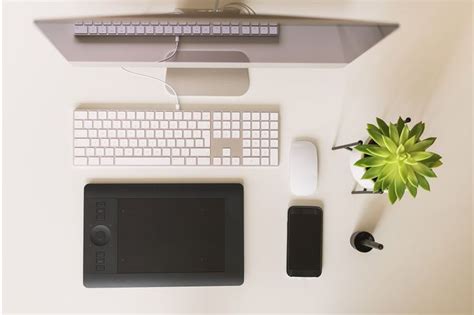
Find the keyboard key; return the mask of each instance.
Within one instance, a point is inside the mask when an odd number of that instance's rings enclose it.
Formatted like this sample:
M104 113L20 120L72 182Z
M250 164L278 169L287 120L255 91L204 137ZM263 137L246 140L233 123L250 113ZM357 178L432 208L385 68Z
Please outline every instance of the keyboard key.
M197 161L197 159L193 157L189 157L191 158L186 158L185 161L186 165L192 165L192 166L196 165Z
M215 121L217 120L221 120L222 116L220 112L214 112L213 115L213 120Z
M74 133L74 137L77 138L87 138L87 134L88 134L87 130L83 129L84 130L75 130Z
M74 146L77 147L89 147L90 143L89 139L75 139L74 142Z
M100 159L96 157L92 157L88 159L89 166L90 165L94 165L92 166L99 165L100 165Z
M223 148L222 151L222 156L231 156L231 149L229 148Z
M276 166L274 165L278 165L278 150L276 149L271 149L270 152L270 164Z
M85 156L85 149L83 148L75 148L74 151L74 155L77 156Z
M157 165L158 166L164 166L171 165L171 159L168 157L153 157L133 158L121 157L119 158L115 158L115 164L117 165L136 166L140 165L149 166Z
M173 157L172 160L172 165L184 165L185 163L185 159L181 157Z
M78 129L83 128L83 121L79 120L75 120L77 121L74 121L74 128Z
M210 158L198 158L197 160L197 164L200 165L204 165L202 166L209 165L210 165Z
M199 129L209 129L210 127L210 122L206 121L199 121L197 124Z
M79 119L84 120L88 118L88 115L87 111L75 111L74 113L74 117L75 119Z
M113 165L114 163L114 159L109 157L103 157L105 158L100 158L100 164L103 165Z
M174 148L172 149L171 150L171 155L174 156L180 156L181 150L178 148Z
M190 155L193 156L210 156L210 149L201 148L197 149L198 148L194 149L190 149Z
M78 157L74 158L74 165L81 166L89 165L88 164L88 159L85 157Z
M260 159L258 158L253 158L255 157L249 158L250 157L246 157L242 158L242 164L248 166L256 166L260 165Z

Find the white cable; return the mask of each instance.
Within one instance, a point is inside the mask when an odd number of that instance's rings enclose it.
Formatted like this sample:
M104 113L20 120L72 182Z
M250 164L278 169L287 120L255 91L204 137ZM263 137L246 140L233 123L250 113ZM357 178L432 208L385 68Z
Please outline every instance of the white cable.
M242 2L232 2L227 4L223 7L236 7L236 6L242 9L244 9L245 12L250 15L251 14L255 15L256 13L250 6Z
M132 74L133 74L144 77L160 81L162 83L171 90L176 99L176 105L175 103L176 110L180 110L180 104L178 95L173 87L165 81L159 78L149 75L141 73L136 72L125 68L125 67L122 66L121 69Z
M180 110L180 104L179 97L174 88L168 83L164 80L160 79L160 78L145 74L133 71L121 66L121 69L126 72L136 75L156 80L162 83L171 90L176 99L176 103L175 106L176 110ZM170 60L172 58L177 54L179 46L179 36L176 36L175 39L176 44L174 50L167 54L168 56L156 62L160 63L163 62Z

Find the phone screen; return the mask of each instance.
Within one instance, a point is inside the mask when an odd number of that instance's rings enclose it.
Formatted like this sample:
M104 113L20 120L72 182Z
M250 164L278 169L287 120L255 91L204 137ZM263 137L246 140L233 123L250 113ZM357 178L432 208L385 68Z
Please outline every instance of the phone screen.
M287 272L289 276L314 277L320 276L322 271L322 209L318 207L290 207L288 214L288 232L287 255Z

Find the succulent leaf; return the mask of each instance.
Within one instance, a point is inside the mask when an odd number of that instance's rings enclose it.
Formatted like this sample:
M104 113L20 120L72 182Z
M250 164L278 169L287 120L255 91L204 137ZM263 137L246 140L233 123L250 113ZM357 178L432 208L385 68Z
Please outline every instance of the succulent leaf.
M379 146L384 147L385 147L385 145L383 141L383 135L381 134L379 129L373 125L369 124L367 129L370 136Z
M418 162L419 161L427 160L428 159L432 157L434 155L430 152L422 151L415 151L417 152L413 152L410 154L413 159Z
M381 169L385 166L381 166L377 167L372 167L367 170L362 177L362 179L371 179L376 177L379 176Z
M402 180L401 178L397 177L394 182L395 186L395 192L398 199L400 200L403 196L406 189L406 185L405 184Z
M400 134L399 144L405 144L405 143L408 139L409 134L409 130L408 126L405 125L401 133Z
M389 199L392 204L396 203L397 197L395 190L395 185L393 184L389 186L388 191Z
M416 143L410 146L406 147L407 151L409 152L424 151L429 147L435 142L436 138L432 137L433 138L428 138L422 141Z
M397 146L399 143L399 133L396 125L390 123L389 132L389 137Z
M408 171L407 166L401 163L398 166L398 172L400 177L405 185L408 181Z
M385 164L385 160L383 158L375 157L367 157L359 160L354 164L355 166L366 167L374 167L381 166Z
M410 147L414 145L416 141L416 137L414 136L410 136L412 137L408 136L410 137L405 141L404 146L406 147Z
M425 124L421 122L419 122L412 128L409 134L409 138L414 137L415 137L415 141L418 141L420 138L425 128Z
M383 190L382 188L383 180L377 180L374 185L374 189L373 187L374 192L378 192Z
M403 129L406 125L405 121L400 117L399 117L397 122L396 125L397 129L399 134L401 134L401 133Z
M426 163L427 166L431 168L435 168L440 166L444 164L440 161L434 161L436 162L432 162Z
M396 153L398 147L396 143L390 138L385 136L382 136L383 142L384 143L386 148L392 153Z
M432 163L440 160L441 158L442 157L438 154L433 152L429 152L433 155L431 157L423 161L425 164L430 163Z
M420 162L419 162L412 166L414 171L419 174L428 177L436 177L436 174L428 167L422 163Z
M385 158L390 156L391 154L389 150L388 149L377 146L371 146L367 148L368 154L372 155L373 156L381 157Z
M388 136L389 136L389 128L387 124L381 119L377 117L376 119L377 123L377 124L382 132L383 135Z
M419 186L428 191L430 191L430 187L429 183L423 175L417 174L416 174L419 184Z
M415 172L412 167L407 167L407 177L408 183L412 185L413 186L417 187L419 185L418 183L418 179Z
M411 195L415 198L417 194L417 186L414 186L410 184L409 185L408 183L407 188Z
M354 149L367 155L371 155L369 148L381 148L377 145L371 144L361 144L363 145L358 145L354 147Z

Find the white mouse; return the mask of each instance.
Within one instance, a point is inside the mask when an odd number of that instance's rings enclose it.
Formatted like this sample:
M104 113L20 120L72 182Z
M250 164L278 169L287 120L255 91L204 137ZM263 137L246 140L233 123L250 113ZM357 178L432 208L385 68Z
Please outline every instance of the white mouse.
M292 143L290 150L290 188L293 195L300 196L307 196L312 194L316 191L317 183L317 168L318 164L317 157L317 151L315 145L309 141L296 141Z

